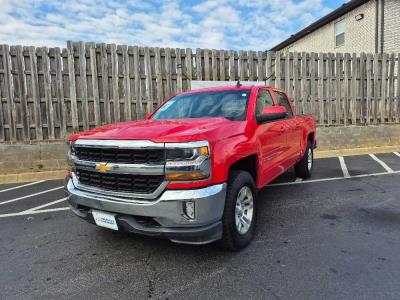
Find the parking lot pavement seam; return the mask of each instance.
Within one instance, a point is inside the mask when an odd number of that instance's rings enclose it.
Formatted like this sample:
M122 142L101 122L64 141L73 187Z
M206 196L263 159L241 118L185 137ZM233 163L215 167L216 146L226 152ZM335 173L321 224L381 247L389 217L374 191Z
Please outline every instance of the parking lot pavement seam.
M384 162L378 158L373 154L369 154L369 156L382 166L388 173L393 173L394 171Z
M0 202L0 205L2 205L10 203L21 200L31 197L39 195L50 192L63 188L63 186L61 186L47 190L24 196L12 199L6 201Z
M17 186L2 190L0 190L0 193L6 192L17 189L33 185L44 182L46 180L39 180L41 181L32 182L25 184Z

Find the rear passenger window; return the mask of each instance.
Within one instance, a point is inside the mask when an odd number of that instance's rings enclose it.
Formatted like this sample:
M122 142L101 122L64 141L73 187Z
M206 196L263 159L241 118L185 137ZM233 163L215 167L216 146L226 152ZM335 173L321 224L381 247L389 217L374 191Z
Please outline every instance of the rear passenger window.
M283 93L275 91L276 96L278 101L278 105L280 106L284 106L285 107L287 111L287 115L289 118L293 116L291 109L291 107L288 99L286 95Z
M260 90L258 94L257 98L256 115L259 115L262 111L264 107L274 106L272 105L274 105L272 97L269 91L265 90Z

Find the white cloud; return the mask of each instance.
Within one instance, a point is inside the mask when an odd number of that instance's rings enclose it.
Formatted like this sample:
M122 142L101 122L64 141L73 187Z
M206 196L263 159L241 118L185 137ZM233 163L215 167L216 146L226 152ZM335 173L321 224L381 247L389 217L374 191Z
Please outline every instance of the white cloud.
M73 0L69 1L59 0L0 0L0 43L46 46L65 46L67 40L78 40L135 45L142 45L168 47L212 48L264 50L270 48L298 30L330 11L320 0L207 0L192 6L184 1L170 1L154 0L154 2L134 0L127 1L109 0Z

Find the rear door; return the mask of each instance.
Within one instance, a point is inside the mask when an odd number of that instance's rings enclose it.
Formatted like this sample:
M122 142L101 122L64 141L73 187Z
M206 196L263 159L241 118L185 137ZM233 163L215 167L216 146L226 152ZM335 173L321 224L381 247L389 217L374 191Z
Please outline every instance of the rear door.
M287 111L287 116L285 120L286 136L287 147L288 147L286 154L287 156L284 164L286 169L292 166L297 160L300 154L301 150L302 129L300 119L296 118L294 114L293 109L286 94L280 91L275 90L274 92L278 105L286 107Z
M258 139L261 150L262 164L262 173L260 177L261 185L265 185L266 184L278 176L283 172L283 166L286 141L286 133L285 126L286 120L277 120L258 124L257 123L256 136ZM261 112L264 107L277 105L271 94L271 90L267 88L260 88L258 92L256 103L256 117Z

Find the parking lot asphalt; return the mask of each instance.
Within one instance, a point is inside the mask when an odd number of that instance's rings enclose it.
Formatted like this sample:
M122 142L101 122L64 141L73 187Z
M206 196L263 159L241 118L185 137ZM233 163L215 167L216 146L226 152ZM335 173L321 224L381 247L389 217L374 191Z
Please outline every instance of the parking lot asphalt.
M79 219L69 211L60 180L24 184L0 185L0 299L62 299L66 298L189 299L244 298L261 299L400 299L400 154L392 153L319 159L315 161L313 176L307 180L296 179L293 170L286 173L260 192L258 228L255 239L249 247L238 253L225 252L214 245L194 246L174 244L168 241L143 237L97 227Z

